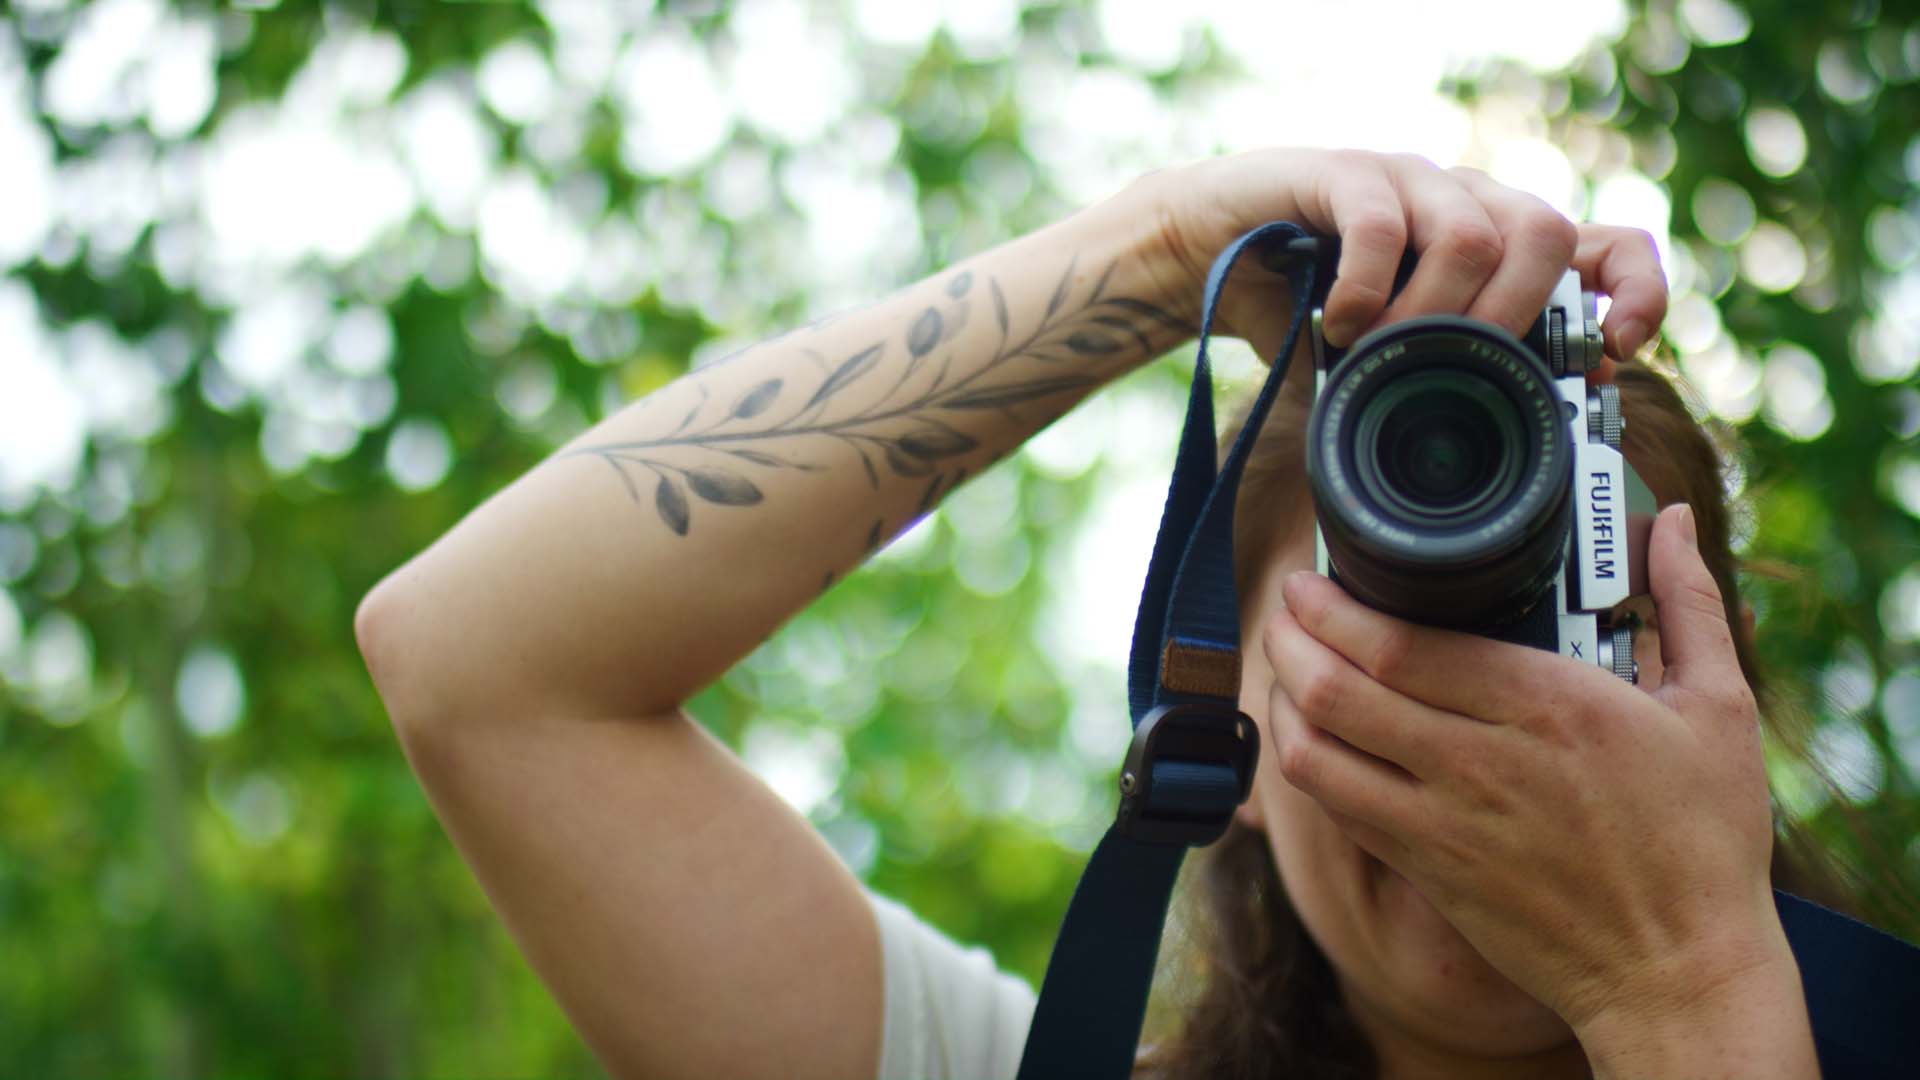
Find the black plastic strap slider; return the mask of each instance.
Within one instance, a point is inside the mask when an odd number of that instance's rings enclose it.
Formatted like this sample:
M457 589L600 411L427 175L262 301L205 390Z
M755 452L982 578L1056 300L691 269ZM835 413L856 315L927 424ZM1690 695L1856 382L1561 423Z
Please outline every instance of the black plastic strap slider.
M1338 251L1337 241L1316 235L1291 236L1280 243L1269 243L1257 254L1262 266L1275 273L1285 273L1311 262L1323 262L1330 267Z
M1206 846L1224 834L1236 808L1248 797L1258 759L1257 726L1242 712L1225 704L1183 703L1157 706L1137 726L1119 780L1121 799L1115 829L1130 839L1144 843Z

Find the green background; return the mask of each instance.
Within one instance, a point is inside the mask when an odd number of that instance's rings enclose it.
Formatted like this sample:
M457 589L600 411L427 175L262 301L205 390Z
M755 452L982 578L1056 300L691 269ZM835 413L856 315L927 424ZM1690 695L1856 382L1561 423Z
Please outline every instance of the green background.
M889 287L1064 214L1075 200L1038 140L1034 71L1111 73L1170 103L1246 77L1245 64L1196 22L1170 65L1143 73L1104 45L1090 5L1025 4L1014 49L984 50L947 28L907 43L865 41L837 6L818 9L816 24L838 41L846 119L800 140L737 124L711 153L667 168L632 154L618 86L531 115L485 88L529 58L546 67L562 36L543 11L514 4L288 3L270 11L186 5L165 16L211 34L212 101L200 116L115 107L78 119L54 115L61 54L89 17L84 6L14 5L0 20L65 192L114 226L48 235L3 278L29 294L63 364L103 350L158 403L146 416L92 424L78 470L0 502L0 1068L9 1075L582 1075L598 1071L492 915L410 776L353 646L352 610L374 582L587 422L684 371L693 358L773 332L874 287L807 274L794 255L814 215L803 182L753 185L860 142L919 231L879 272ZM1449 84L1473 116L1517 117L1566 149L1580 185L1637 169L1669 194L1676 310L1667 330L1703 404L1735 422L1747 449L1732 482L1748 500L1742 538L1766 664L1816 727L1810 750L1833 782L1779 754L1774 777L1787 807L1876 877L1877 917L1914 928L1897 896L1920 893L1920 394L1913 375L1920 344L1920 22L1911 3L1635 3L1623 28L1561 72L1475 63ZM794 621L690 707L801 805L866 881L1036 978L1085 851L1103 826L1122 716L1118 666L1057 665L1056 570L1086 538L1102 487L1167 467L1085 449L1085 424L1045 454L1012 457ZM549 290L531 268L488 259L471 213L416 201L355 248L304 257L289 272L323 324L272 383L248 381L232 336L245 284L196 270L178 189L202 173L143 172L158 202L78 184L82 171L218 147L220 132L313 112L311 79L346 43L356 93L325 107L343 131L375 131L433 95L463 104L490 170L512 170L591 236L643 234L671 275ZM744 39L727 4L666 4L643 22L722 62ZM1191 365L1183 352L1108 393L1173 417Z

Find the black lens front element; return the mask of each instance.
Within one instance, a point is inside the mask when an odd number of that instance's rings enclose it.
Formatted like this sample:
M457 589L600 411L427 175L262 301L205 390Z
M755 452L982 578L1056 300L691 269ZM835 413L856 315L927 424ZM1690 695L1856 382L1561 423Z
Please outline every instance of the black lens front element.
M1355 463L1360 479L1374 497L1395 507L1409 519L1439 527L1461 522L1512 494L1526 452L1517 409L1501 390L1470 370L1442 367L1403 376L1381 390L1364 405L1355 427Z
M1489 324L1454 316L1426 316L1395 324L1362 338L1323 378L1309 425L1307 470L1320 529L1334 572L1352 594L1375 607L1414 621L1490 631L1525 614L1545 593L1561 563L1571 518L1572 444L1561 396L1544 362L1508 333Z

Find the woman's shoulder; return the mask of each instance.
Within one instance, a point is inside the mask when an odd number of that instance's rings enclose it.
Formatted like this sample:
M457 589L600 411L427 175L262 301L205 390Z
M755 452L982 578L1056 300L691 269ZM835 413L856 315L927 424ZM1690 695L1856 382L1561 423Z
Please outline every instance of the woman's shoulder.
M1037 996L1025 980L1000 969L988 949L955 941L896 900L866 889L879 929L884 968L884 1020L879 1076L882 1080L911 1077L927 1080L1013 1077L1017 1070Z

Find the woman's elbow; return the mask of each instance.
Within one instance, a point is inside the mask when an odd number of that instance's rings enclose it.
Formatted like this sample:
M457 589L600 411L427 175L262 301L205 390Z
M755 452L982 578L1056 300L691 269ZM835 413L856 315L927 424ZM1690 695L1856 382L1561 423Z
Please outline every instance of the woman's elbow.
M420 623L417 601L411 597L400 571L382 580L363 598L356 609L353 626L356 642L372 681L398 734L406 740L439 726L453 710L431 654L431 646Z

